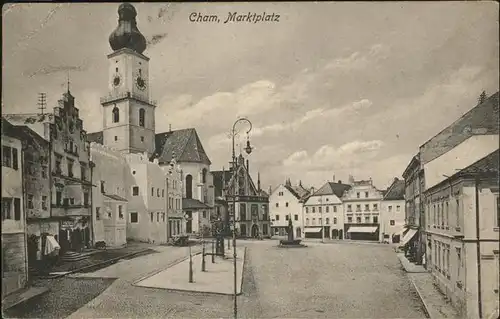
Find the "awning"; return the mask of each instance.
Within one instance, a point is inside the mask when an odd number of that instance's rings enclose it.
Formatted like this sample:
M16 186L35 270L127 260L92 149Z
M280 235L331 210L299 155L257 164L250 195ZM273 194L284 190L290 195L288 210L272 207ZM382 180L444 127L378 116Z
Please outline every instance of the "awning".
M369 226L371 227L363 227L351 226L348 231L347 233L375 233L377 229L377 227Z
M408 229L405 227L401 229L393 234L395 236L404 236L404 232Z
M409 229L409 230L403 238L399 244L398 247L400 247L404 246L414 237L417 232L417 230L413 229Z
M305 228L304 231L310 233L314 233L319 232L323 229L320 227L316 227L312 228Z

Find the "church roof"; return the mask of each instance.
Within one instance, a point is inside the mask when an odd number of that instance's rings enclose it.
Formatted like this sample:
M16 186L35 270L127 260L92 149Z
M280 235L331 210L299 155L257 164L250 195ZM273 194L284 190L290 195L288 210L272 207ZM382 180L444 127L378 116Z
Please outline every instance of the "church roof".
M169 163L172 159L172 155L175 154L176 162L188 162L203 163L208 165L212 164L206 153L195 129L193 128L189 128L155 134L156 157L160 163ZM103 144L103 131L91 133L87 134L87 141Z
M192 162L201 163L209 165L212 164L206 153L195 129L193 128L189 128L156 134L155 139L155 144L157 157L160 163L167 163L171 161L174 153L177 162Z
M221 196L222 196L223 186L226 185L226 188L232 175L232 171L228 170L223 170L225 171L213 171L211 172L213 176L214 192L216 197Z

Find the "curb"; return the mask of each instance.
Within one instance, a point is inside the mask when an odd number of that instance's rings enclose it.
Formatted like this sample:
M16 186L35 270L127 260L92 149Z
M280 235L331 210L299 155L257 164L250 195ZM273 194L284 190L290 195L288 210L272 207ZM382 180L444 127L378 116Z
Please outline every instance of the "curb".
M94 267L97 268L102 268L101 266L108 264L113 264L117 261L121 259L127 258L139 254L148 250L149 249L142 249L142 250L124 255L119 257L117 257L92 265L90 265L76 269L66 272L68 273L61 274L44 276L40 276L39 278L44 279L56 279L64 277L68 275L90 269Z
M421 301L423 305L423 309L426 316L426 318L431 318L428 305L427 304L422 296L420 291L416 284L411 276L409 276L410 281L415 289L419 298Z
M184 256L169 264L165 267L162 267L142 276L138 279L134 280L132 283L132 285L136 286L138 282L142 281L161 272L178 264L183 262L188 259L189 259L189 256ZM196 256L202 253L201 251L199 252L193 253L192 256ZM166 290L168 289L164 289L162 290Z

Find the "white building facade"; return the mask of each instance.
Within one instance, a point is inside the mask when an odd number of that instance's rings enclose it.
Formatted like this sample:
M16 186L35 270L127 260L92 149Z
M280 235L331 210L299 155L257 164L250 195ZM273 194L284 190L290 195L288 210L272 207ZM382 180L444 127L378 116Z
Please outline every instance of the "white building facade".
M384 195L382 202L381 200L380 215L381 222L380 227L380 231L382 234L382 241L388 243L395 243L400 241L405 227L405 199L404 195L405 191L405 181L395 178L393 182L389 187Z

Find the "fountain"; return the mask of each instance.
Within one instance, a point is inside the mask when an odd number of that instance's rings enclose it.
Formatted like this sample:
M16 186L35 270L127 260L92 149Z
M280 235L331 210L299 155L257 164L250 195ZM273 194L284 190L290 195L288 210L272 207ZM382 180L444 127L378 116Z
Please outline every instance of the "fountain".
M302 239L294 239L294 234L292 220L290 214L287 230L288 239L282 240L280 240L280 243L278 247L285 248L298 248L307 247L306 245L302 244L301 243Z

